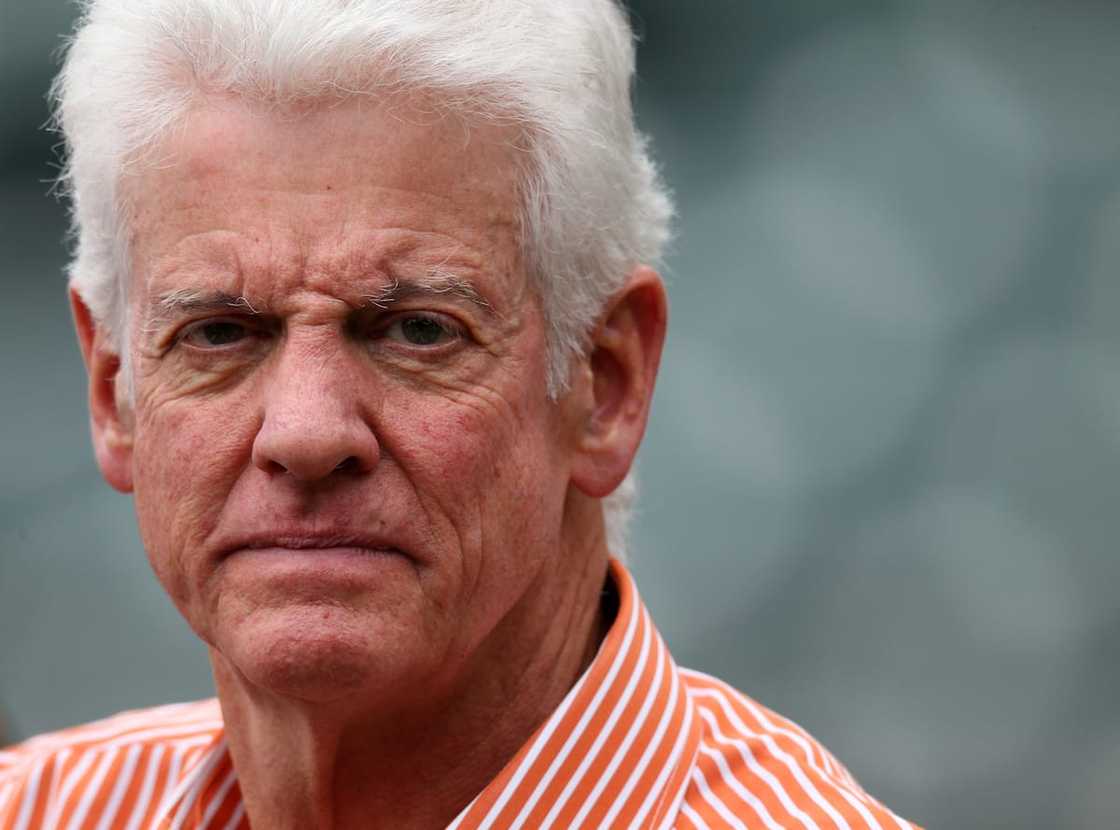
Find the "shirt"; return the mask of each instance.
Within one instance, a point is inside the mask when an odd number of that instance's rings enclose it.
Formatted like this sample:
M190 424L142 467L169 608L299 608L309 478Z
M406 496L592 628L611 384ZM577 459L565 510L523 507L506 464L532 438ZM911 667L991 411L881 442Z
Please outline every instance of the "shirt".
M493 781L454 820L448 830L487 828L646 828L696 830L705 828L839 830L916 830L869 796L829 752L799 727L712 676L676 667L624 567L614 560L609 568L618 593L618 613L594 660L560 704ZM249 827L216 699L128 712L95 723L36 737L0 754L0 830L39 828L85 828L141 830L239 830Z

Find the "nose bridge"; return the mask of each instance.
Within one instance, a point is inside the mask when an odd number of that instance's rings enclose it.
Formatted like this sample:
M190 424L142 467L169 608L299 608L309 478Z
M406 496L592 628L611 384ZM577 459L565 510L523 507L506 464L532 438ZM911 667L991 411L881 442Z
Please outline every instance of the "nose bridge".
M333 407L343 410L354 392L353 384L343 383L342 378L351 372L345 352L330 334L317 332L310 335L296 333L290 336L279 355L265 393L266 415L269 409L279 412L290 410L292 415L311 414L308 410L316 405L325 408Z
M310 335L293 337L285 342L264 381L263 419L252 450L255 465L269 473L286 473L303 480L321 479L337 471L369 471L376 463L379 451L375 435L364 414L361 390L351 358L338 336L318 332Z

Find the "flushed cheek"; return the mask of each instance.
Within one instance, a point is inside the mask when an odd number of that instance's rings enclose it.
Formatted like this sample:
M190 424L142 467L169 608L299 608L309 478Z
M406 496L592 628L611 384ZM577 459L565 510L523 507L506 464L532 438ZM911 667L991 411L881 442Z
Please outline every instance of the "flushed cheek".
M400 399L383 409L382 440L388 450L425 479L427 488L445 482L452 490L476 483L489 472L501 466L498 462L507 456L518 429L517 420L511 412L494 407L487 402L433 396L421 401Z
M512 542L524 535L526 509L539 517L543 491L550 490L549 481L558 471L541 449L546 437L541 431L542 417L526 418L514 406L499 412L489 405L461 405L444 401L438 406L411 410L412 426L399 429L394 441L385 436L421 500L428 504L428 512L443 517L464 549L461 554L473 561L486 554L481 548ZM470 569L471 561L462 563Z

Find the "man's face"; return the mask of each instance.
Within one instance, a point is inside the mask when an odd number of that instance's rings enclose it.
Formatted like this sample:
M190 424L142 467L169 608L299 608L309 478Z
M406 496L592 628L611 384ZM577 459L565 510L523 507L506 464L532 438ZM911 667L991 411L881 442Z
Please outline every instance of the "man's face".
M314 699L328 699L345 689L453 683L508 619L530 608L555 611L563 570L558 560L575 428L571 408L547 397L545 326L536 296L527 286L517 246L514 152L504 133L437 119L429 111L364 102L282 117L218 101L194 112L150 168L125 182L133 207L131 309L135 396L131 417L131 474L142 537L157 575L193 628L228 664L254 684Z

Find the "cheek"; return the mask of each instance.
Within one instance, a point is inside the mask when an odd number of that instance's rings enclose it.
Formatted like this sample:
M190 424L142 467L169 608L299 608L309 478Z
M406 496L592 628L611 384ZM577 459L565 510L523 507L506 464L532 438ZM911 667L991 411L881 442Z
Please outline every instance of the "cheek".
M419 498L454 527L457 536L467 548L494 545L498 538L523 537L527 527L541 524L542 514L563 504L563 464L549 429L550 421L547 401L534 406L528 398L460 397L435 396L427 400L383 408L383 447L394 457L411 480Z
M135 502L142 539L153 566L162 582L178 601L185 593L184 578L191 566L190 554L215 527L229 493L250 455L252 426L236 409L223 404L193 401L182 404L166 404L138 417L134 455Z

